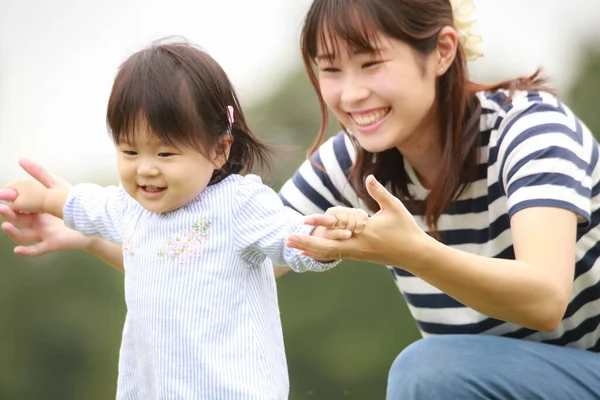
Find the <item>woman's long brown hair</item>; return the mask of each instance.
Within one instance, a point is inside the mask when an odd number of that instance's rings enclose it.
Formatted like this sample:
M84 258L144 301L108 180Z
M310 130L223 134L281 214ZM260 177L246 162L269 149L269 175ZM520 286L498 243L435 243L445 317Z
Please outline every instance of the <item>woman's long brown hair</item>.
M539 70L530 76L489 84L477 84L469 80L464 51L459 44L456 56L451 66L438 82L438 100L443 152L439 173L425 202L419 205L413 201L408 189L409 180L400 154L396 148L390 149L376 155L365 150L350 136L356 149L356 160L348 175L354 188L370 209L377 211L379 206L366 192L364 181L369 174L373 174L382 184L390 187L391 191L404 202L411 212L424 213L429 232L433 237L438 237L437 221L450 205L475 178L480 142L479 122L481 113L481 105L474 93L484 90L508 89L511 93L516 90L551 90L544 86L546 82ZM427 55L436 49L439 31L446 26L453 26L453 15L450 0L315 0L307 14L301 35L301 50L305 67L319 100L321 112L321 123L319 132L309 152L311 156L322 143L325 137L328 124L328 111L320 91L315 69L318 45L338 47L340 39L349 47L357 50L375 52L374 35L379 32L409 44L418 54Z

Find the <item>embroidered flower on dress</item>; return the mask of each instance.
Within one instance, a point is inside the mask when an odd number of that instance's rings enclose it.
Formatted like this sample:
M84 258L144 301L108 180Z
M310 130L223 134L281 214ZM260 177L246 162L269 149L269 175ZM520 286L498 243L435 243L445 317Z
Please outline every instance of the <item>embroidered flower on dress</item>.
M182 229L181 233L171 240L164 244L158 254L159 257L165 257L172 261L179 260L180 263L184 263L193 257L197 256L206 246L210 229L211 223L202 219L198 223L194 223L193 227L188 231Z
M450 0L452 7L455 28L457 31L459 36L459 40L463 48L467 61L473 61L482 56L484 48L483 44L482 37L473 33L473 28L476 21L476 12L473 0Z
M125 258L130 257L128 258L133 258L135 254L134 247L131 243L130 240L130 236L128 231L127 228L123 227L122 230L122 247L123 255Z

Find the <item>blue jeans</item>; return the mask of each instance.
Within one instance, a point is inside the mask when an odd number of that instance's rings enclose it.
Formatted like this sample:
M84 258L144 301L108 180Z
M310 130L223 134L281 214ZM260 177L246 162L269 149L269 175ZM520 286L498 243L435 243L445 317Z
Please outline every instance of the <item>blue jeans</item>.
M420 340L407 347L394 361L389 374L386 400L473 400L477 399L518 400L575 400L600 399L600 354L582 350L522 340L482 335L443 335Z

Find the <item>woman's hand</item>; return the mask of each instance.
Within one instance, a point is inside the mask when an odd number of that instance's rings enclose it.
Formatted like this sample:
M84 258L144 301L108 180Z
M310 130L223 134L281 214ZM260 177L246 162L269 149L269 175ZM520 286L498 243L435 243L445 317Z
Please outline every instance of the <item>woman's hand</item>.
M48 214L30 214L17 212L5 205L0 205L0 215L7 221L2 224L2 228L15 243L35 243L30 245L15 247L14 253L25 256L37 256L55 251L88 248L91 239L78 232L65 227L62 220ZM69 189L70 185L65 181L53 175L40 165L30 160L20 160L19 164L27 173L47 188ZM0 201L13 202L17 197L17 193L11 189L0 189Z
M344 240L336 240L304 235L289 235L287 246L301 250L305 254L316 259L337 259L341 254L342 258L361 260L405 268L418 260L420 250L428 237L418 226L412 216L404 206L401 201L388 192L371 174L366 180L366 186L369 194L380 205L380 210L368 220L360 232L355 232L351 238ZM331 224L338 222L335 218L327 215L315 215L307 218L306 223L313 226L322 226L329 229L337 228Z
M341 240L350 238L353 234L361 232L370 216L364 210L352 208L337 206L328 209L325 214L318 214L307 216L305 222L307 225L316 226L311 235L311 236L332 239ZM319 221L317 225L314 221Z

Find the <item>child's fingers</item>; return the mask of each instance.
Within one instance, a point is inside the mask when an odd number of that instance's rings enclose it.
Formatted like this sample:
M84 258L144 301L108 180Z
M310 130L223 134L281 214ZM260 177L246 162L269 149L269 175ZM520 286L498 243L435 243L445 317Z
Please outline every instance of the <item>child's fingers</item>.
M345 207L336 206L336 207L329 208L326 212L326 215L333 216L336 220L336 221L331 228L336 229L346 229L348 222L348 213Z
M348 231L354 232L356 227L356 213L352 212L346 212L346 216L345 218L346 222L345 229L350 230ZM342 225L340 228L344 228Z
M359 233L363 230L366 225L369 218L369 215L363 210L357 210L356 215L355 213L356 222L356 226L354 230L354 233Z
M328 215L317 214L313 215L305 217L305 224L307 225L319 227L320 226L329 229L334 229L337 223L338 223L338 219L332 215Z

